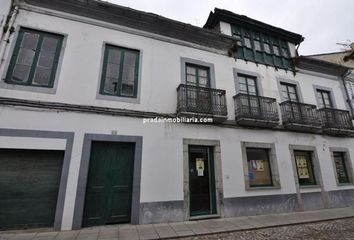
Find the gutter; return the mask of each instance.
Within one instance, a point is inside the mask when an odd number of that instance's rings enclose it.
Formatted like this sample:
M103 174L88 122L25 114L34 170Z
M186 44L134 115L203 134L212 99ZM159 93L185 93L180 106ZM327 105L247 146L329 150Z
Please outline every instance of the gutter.
M7 28L3 38L0 44L0 68L5 59L4 58L6 48L9 43L9 39L11 34L13 31L12 29L17 15L18 13L18 6L15 6L10 19L7 23ZM4 26L5 28L5 25Z
M349 107L351 114L353 120L354 118L354 112L353 103L352 105L351 101L347 87L345 79L351 72L350 68L349 70L348 68L347 72L341 75L341 79L344 86L345 92L346 92L346 96L347 100L346 101L349 106Z

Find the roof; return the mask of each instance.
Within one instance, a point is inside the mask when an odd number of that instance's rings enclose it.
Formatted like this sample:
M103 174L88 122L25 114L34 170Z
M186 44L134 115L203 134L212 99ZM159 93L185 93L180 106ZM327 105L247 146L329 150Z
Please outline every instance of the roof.
M299 56L294 58L294 61L297 67L303 69L309 70L332 75L341 76L346 73L347 73L350 68L347 67L342 65L323 60L315 58L313 58L310 56Z
M210 12L209 16L206 23L205 22L204 28L211 29L221 21L223 21L231 24L235 24L248 27L250 28L259 30L261 32L270 32L274 35L282 38L297 45L301 43L305 39L302 35L295 33L273 26L254 19L250 18L246 16L237 14L227 10L216 8L215 7L214 12Z
M151 13L140 11L126 7L98 0L21 0L30 5L50 9L106 22L160 35L212 48L227 51L235 45L235 40L233 37L222 34L206 29L177 21Z
M320 60L329 62L346 67L353 69L354 69L354 50L347 50L347 51L328 53L311 55L306 56L313 59L318 59Z

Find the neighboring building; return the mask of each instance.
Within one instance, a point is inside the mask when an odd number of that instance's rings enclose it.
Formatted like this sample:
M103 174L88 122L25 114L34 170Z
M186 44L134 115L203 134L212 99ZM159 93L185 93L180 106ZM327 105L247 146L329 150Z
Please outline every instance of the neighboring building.
M6 30L1 36L0 96L0 229L44 226L67 230L88 226L127 222L138 224L183 221L198 219L287 212L349 206L353 204L354 187L353 182L354 138L353 123L346 105L346 96L341 80L342 74L348 71L347 67L297 56L296 48L303 40L302 36L228 11L215 9L203 29L159 16L104 2L91 0L27 0L15 2L2 27ZM214 122L205 124L165 122L148 124L149 119L178 117L211 118ZM6 9L9 1L1 1L0 10Z
M351 44L351 49L342 52L338 52L322 54L313 55L307 56L307 57L329 62L346 67L350 69L348 73L347 73L343 76L346 83L346 89L348 93L348 98L350 99L352 115L354 118L354 63L354 43Z

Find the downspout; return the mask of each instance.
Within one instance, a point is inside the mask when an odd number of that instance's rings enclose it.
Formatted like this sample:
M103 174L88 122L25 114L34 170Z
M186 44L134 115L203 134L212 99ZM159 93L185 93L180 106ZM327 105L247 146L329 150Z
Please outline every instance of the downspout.
M353 120L354 118L354 114L353 103L352 105L351 100L349 95L349 91L348 91L345 79L351 72L352 71L348 69L347 72L341 75L341 79L344 86L344 87L346 94L346 98L347 98L346 102L348 103L352 118Z
M0 30L0 39L3 39L4 31L6 25L10 16L11 11L13 4L13 0L12 0L9 6L8 11L8 12L3 15L3 19L1 23Z
M15 7L12 13L10 20L9 19L6 29L6 33L5 31L4 37L1 42L0 49L0 68L5 59L4 58L6 48L9 43L9 39L12 32L13 32L12 28L15 21L16 17L18 13L18 6L15 6Z

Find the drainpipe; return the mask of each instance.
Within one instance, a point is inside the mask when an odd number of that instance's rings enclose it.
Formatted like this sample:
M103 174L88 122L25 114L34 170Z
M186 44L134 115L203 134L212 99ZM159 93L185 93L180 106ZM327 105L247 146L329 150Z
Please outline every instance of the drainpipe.
M352 118L353 120L354 118L354 112L353 105L350 98L345 79L351 72L352 71L348 69L347 72L342 75L341 74L342 83L343 83L346 94L347 102L348 103Z
M4 29L7 23L10 16L11 11L13 3L13 1L11 1L8 7L8 9L7 14L6 12L3 16L3 21L1 22L0 31L0 35L1 33L0 39L2 39L4 34Z
M15 21L16 17L18 13L18 6L15 6L14 10L13 11L10 19L8 22L6 31L2 40L0 44L0 68L4 61L4 57L6 48L9 42L9 39L12 32L12 28Z

